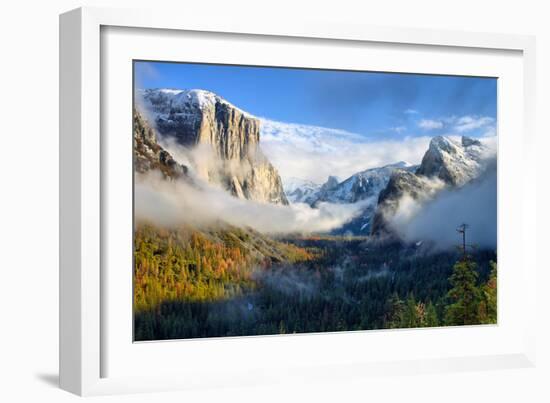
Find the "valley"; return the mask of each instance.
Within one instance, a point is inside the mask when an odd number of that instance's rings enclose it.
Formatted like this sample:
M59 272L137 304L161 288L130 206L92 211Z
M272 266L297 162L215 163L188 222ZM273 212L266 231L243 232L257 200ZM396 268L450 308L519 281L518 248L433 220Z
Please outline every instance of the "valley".
M453 325L445 317L446 307L453 303L448 295L454 263L460 258L456 251L435 253L420 246L396 244L378 244L368 237L316 236L270 239L252 231L233 228L200 233L190 229L168 232L146 226L137 231L135 299L135 341L205 337L227 337L245 335L364 330L373 329ZM490 281L491 263L497 259L493 251L475 252L472 258L477 264L479 274L478 285L481 289Z
M435 136L429 139L414 163L399 161L372 166L368 160L355 163L345 176L328 175L323 183L299 161L284 159L300 176L281 176L280 169L285 169L276 153L264 151L264 137L280 143L297 137L297 147L315 143L315 153L339 149L339 141L357 141L357 147L367 147L358 136L337 130L270 122L249 113L207 90L139 89L133 114L134 158L134 341L138 341L427 327L496 323L496 154L489 141L462 136ZM457 228L468 223L468 243L461 246ZM327 143L324 132L332 136ZM304 151L304 160L312 155Z

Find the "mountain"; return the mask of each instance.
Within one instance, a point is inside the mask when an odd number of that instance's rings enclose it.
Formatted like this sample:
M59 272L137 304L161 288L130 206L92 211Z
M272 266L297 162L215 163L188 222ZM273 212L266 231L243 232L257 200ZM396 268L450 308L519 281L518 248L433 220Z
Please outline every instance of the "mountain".
M314 198L322 186L318 184L311 181L299 178L290 178L284 181L284 190L287 197L290 203L308 203L309 198Z
M384 189L388 182L392 172L396 169L405 169L409 170L418 168L415 166L411 166L405 162L400 162L388 165L359 172L340 182L336 176L329 176L327 180L324 184L320 185L308 180L293 178L285 181L285 191L292 203L306 203L314 207L321 202L337 203L342 204L354 203L358 201L373 197L377 198L381 190Z
M371 222L375 211L379 193L385 188L393 172L398 169L403 169L407 171L415 170L417 167L401 161L396 163L359 172L340 182L336 177L330 175L324 184L320 185L304 179L292 178L285 182L285 191L291 203L306 203L315 208L321 203L351 204L361 201L366 201L365 206L359 215L339 229L332 232L336 234L352 233L358 235L365 235L370 233Z
M395 214L404 195L421 202L433 198L441 189L461 187L481 175L485 168L489 149L479 141L468 137L463 137L458 141L447 137L439 136L432 139L419 167L413 172L399 169L393 172L385 188L380 192L372 226L371 233L375 235L391 235L392 232L387 223Z
M187 175L188 169L185 165L182 165L175 161L171 154L158 144L156 135L154 131L144 119L138 111L134 109L133 114L134 150L134 167L136 172L140 173L144 173L151 170L156 169L160 170L165 177L173 180Z
M482 169L482 160L487 150L480 141L466 137L462 137L460 142L441 136L432 139L428 150L422 160L421 164L416 173L419 175L427 177L437 177L449 185L454 186L461 186L479 175Z
M405 162L399 162L378 168L373 168L353 175L338 185L338 187L328 194L319 197L328 201L338 201L346 203L354 203L358 201L363 201L367 203L359 215L332 233L338 234L345 234L366 235L370 233L379 195L386 187L393 172L397 170L402 170L407 173L418 168Z
M340 183L333 177L329 177L329 180L320 188L315 200L312 205L322 202L339 203L353 203L373 197L377 198L380 191L385 188L393 171L397 169L411 169L409 165L405 162L400 162L377 168L370 169L356 173Z
M220 185L237 197L268 203L288 205L288 201L284 192L279 174L260 149L260 120L241 110L219 96L209 91L198 90L148 89L138 91L139 103L153 122L159 134L165 138L171 138L179 145L190 149L197 146L206 147L213 153L213 157L202 173L209 182Z

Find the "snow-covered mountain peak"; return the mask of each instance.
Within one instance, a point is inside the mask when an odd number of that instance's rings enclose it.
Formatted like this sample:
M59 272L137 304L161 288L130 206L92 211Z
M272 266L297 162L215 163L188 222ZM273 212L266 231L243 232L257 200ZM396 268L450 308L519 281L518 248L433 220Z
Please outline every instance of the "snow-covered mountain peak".
M436 177L451 185L462 185L479 175L483 167L483 160L487 153L487 148L478 140L467 137L462 137L460 141L452 138L441 136L436 136L431 141L428 150L424 156L421 164L416 173L428 177Z
M239 110L239 111L244 112L220 96L210 91L199 89L192 89L188 90L184 90L174 95L174 101L177 103L190 103L194 105L198 105L200 108L211 107L218 103L227 105Z
M452 153L456 153L460 146L460 144L450 138L443 136L437 136L431 139L429 147L429 151L441 153L441 152Z
M288 199L292 203L306 203L310 198L314 198L317 193L321 187L321 185L309 180L298 178L293 177L285 180L283 185L285 193Z
M319 188L321 185L309 180L301 178L293 177L291 177L284 180L284 188L286 193L291 192L299 188L308 187L314 187Z
M228 102L223 99L215 94L209 91L197 89L192 89L188 90L184 90L174 95L174 101L176 102L183 103L188 102L203 107L213 105L217 102Z
M213 107L217 104L221 104L237 110L248 117L253 117L253 116L239 108L215 93L207 90L199 89L182 89L161 88L157 89L145 89L137 90L145 104L146 109L153 112L161 115L163 114L192 112L197 109L202 110Z
M162 88L164 89L161 89L157 90L161 93L172 95L176 95L184 91L180 89Z
M329 176L326 182L322 185L321 189L324 190L331 190L338 186L339 182L339 179L335 176L331 176L333 175Z
M460 140L444 136L438 136L431 139L427 153L448 154L468 154L477 153L480 149L484 149L486 147L478 140L470 137L462 136Z
M341 182L336 176L329 176L326 182L322 185L306 180L293 178L285 181L285 192L291 202L296 203L306 203L312 206L315 206L322 202L342 204L355 203L369 198L376 200L380 191L385 187L393 171L400 169L409 170L416 169L416 166L412 166L404 161L399 162L376 168L372 168L356 173Z

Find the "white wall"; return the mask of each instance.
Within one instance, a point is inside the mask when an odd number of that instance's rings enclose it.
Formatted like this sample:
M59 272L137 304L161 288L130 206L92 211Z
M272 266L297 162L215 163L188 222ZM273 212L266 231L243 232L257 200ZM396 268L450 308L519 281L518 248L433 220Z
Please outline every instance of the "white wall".
M380 25L462 29L480 31L537 34L539 91L537 95L539 146L539 176L540 206L549 205L548 192L542 194L549 181L542 176L550 174L545 149L549 147L549 125L547 119L549 109L550 33L545 1L439 1L417 0L353 1L341 0L306 2L279 0L275 1L215 0L198 2L152 0L90 1L69 1L12 0L3 2L0 8L1 51L0 78L0 159L2 191L0 201L0 399L7 402L26 401L74 401L75 397L57 389L54 385L57 381L58 223L58 14L81 5L97 5L123 7L140 7L185 5L187 13L220 13L230 18L232 13L244 13L255 19L311 18ZM302 400L341 401L370 399L456 402L468 399L475 401L549 401L550 358L549 351L548 302L539 295L540 309L539 365L536 369L391 378L375 378L343 384L308 385L286 389L273 387L241 390L217 390L208 392L174 393L97 399L108 401L175 401L199 399L203 401L289 401ZM539 252L543 252L543 223L548 223L548 213L540 211ZM541 291L546 291L549 275L543 271L540 276Z

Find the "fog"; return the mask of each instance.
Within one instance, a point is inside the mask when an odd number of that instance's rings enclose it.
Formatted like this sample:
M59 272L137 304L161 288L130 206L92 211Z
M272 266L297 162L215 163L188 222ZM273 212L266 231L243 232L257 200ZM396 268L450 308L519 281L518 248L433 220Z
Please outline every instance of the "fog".
M219 157L213 148L211 144L199 144L192 147L186 147L179 144L176 139L170 136L158 136L157 141L164 149L170 153L175 160L193 170L193 174L201 180L218 185L222 182L222 178L228 176L235 176L241 181L251 173L252 166L248 160L225 160ZM261 153L251 149L248 155L251 160L260 161L265 158Z
M302 268L298 265L290 266L283 265L279 267L273 267L268 270L260 269L254 272L254 279L271 288L287 295L294 295L298 294L305 297L311 297L316 295L320 289L320 277L304 268Z
M243 179L251 168L249 162L223 161L217 156L210 145L201 145L191 148L182 147L170 136L158 136L158 141L178 162L191 168L192 182L163 180L158 171L136 176L135 197L135 213L137 218L148 220L164 226L187 224L199 226L223 222L237 226L247 226L264 233L272 234L326 232L336 229L359 215L371 200L350 204L319 203L314 209L304 203L287 206L260 203L234 197L224 189L218 176L221 172ZM352 133L308 126L284 124L263 119L262 147L284 178L289 175L314 179L320 182L329 174L339 173L343 177L372 165L378 166L401 159L418 162L428 146L429 137L408 138L398 141L365 142ZM496 247L496 167L492 165L482 177L458 190L443 190L441 181L426 179L427 199L416 200L406 195L399 201L398 208L390 220L390 226L406 241L431 240L438 248L447 248L458 243L456 227L462 223L469 223L468 242L484 247ZM496 136L481 139L493 156L496 150ZM144 113L147 108L141 108L141 100L137 96L136 103ZM254 158L265 158L260 151ZM147 116L150 123L155 120Z
M478 179L458 189L443 190L433 199L424 203L416 201L409 197L405 197L400 201L397 214L390 224L402 238L408 241L430 241L438 248L445 249L460 243L460 239L456 231L457 227L463 223L468 224L467 237L467 243L482 248L496 248L497 234L497 185L496 164L491 164L485 173Z
M215 153L211 146L207 144L190 148L179 145L176 140L168 136L158 136L158 142L165 149L180 163L190 168L191 181L165 181L159 172L152 172L136 175L135 194L135 212L136 218L150 221L163 226L172 226L180 224L188 224L197 226L208 225L221 222L237 226L246 226L268 234L326 232L341 226L359 214L369 201L350 204L342 204L320 203L315 209L306 204L294 204L286 206L263 203L237 198L228 193L217 176L221 174L235 176L240 179L247 176L251 167L250 162L223 161ZM251 158L261 159L265 157L259 152Z
M195 178L193 183L182 181L165 181L157 171L143 175L136 175L135 196L135 214L137 218L147 220L163 226L172 226L180 224L188 224L197 226L214 224L222 221L232 225L250 227L260 232L273 234L284 233L298 233L325 232L339 227L359 214L369 201L350 204L341 204L321 203L315 209L306 204L295 204L288 206L260 203L234 197L222 189Z

